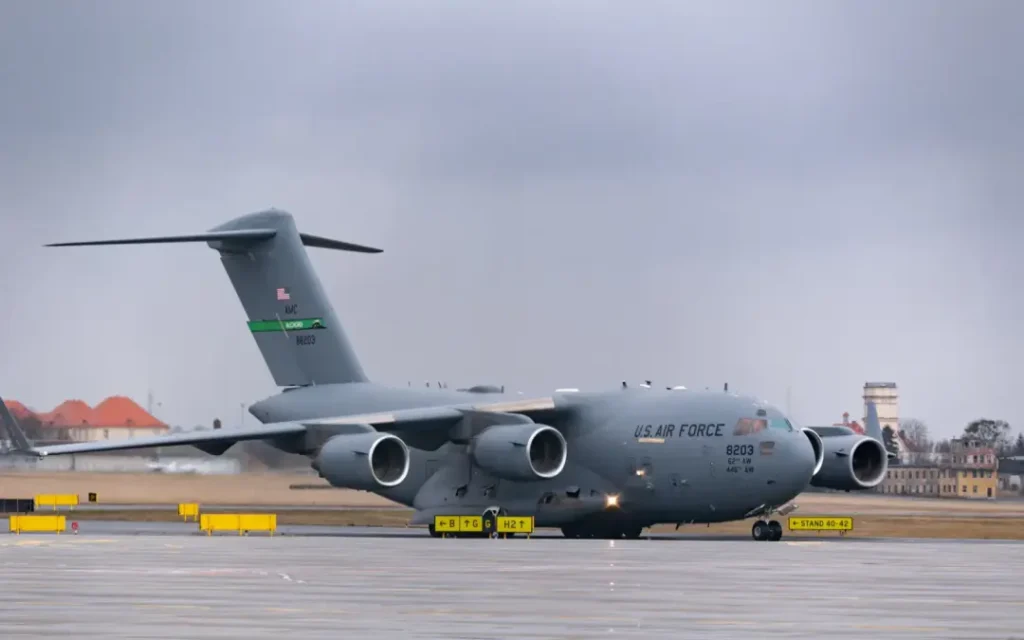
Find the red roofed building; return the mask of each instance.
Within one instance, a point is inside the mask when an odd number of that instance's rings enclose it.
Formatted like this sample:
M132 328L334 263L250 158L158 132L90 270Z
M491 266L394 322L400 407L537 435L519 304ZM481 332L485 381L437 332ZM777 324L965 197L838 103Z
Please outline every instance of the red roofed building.
M68 439L81 442L158 435L163 435L169 431L169 426L151 415L130 399L122 396L112 396L93 408L83 401L76 399L65 401L50 412L35 413L17 401L5 401L16 418L36 417L42 431L61 432L61 437L54 439Z
M50 412L37 415L42 427L63 428L71 428L81 426L89 426L92 418L92 409L82 400L66 400Z
M4 403L15 418L15 419L19 419L35 415L34 413L18 401L12 400L6 400Z
M835 426L844 426L849 428L859 434L865 434L865 429L858 422L849 420L849 413L844 411L843 416L843 423L835 423L834 427Z

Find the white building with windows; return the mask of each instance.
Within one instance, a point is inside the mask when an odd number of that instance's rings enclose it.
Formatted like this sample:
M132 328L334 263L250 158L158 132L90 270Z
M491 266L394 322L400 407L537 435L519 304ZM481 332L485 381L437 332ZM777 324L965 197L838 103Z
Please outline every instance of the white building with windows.
M867 419L867 404L872 401L876 406L880 424L883 431L888 425L895 435L899 433L899 406L897 385L893 382L866 382L863 389L864 411L864 422L865 428Z

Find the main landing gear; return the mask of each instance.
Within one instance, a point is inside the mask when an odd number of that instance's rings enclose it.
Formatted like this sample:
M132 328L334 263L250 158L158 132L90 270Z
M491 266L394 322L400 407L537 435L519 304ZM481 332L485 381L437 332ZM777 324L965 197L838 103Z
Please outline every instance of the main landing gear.
M777 541L781 539L783 534L783 529L781 524L775 520L771 520L767 522L763 520L757 520L752 527L752 536L755 541Z

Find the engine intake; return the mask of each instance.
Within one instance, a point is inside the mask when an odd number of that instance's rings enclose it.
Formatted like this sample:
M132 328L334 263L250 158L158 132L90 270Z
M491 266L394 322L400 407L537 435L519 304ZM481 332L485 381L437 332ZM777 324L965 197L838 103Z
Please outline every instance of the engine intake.
M814 430L807 428L803 428L802 431L810 442L815 458L815 467L814 465L812 476L817 474L821 469L824 462L824 446L821 438Z
M869 489L875 487L884 479L888 466L888 455L882 443L866 436L850 435L823 438L825 459L820 471L810 480L813 486L849 491Z
M563 469L567 460L567 444L561 433L550 426L529 423L525 424L497 425L488 428L472 440L471 454L475 463L490 474L502 479L517 481L531 481L555 478Z
M375 432L334 436L325 443L312 463L312 467L333 486L371 491L398 486L407 478L410 466L410 457L407 445L397 436Z

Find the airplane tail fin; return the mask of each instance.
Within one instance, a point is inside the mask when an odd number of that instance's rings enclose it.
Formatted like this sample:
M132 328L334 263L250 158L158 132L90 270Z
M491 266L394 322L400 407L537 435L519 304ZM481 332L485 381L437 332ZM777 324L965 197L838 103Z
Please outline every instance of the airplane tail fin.
M1 397L0 397L0 425L11 443L13 452L31 452L33 448L31 443L28 439L15 418Z
M277 385L282 387L337 383L366 382L367 378L309 260L305 246L365 253L381 253L378 249L298 232L292 215L283 211L272 209L238 217L205 233L175 236L59 243L46 245L52 247L204 242L219 253L223 265L248 317L248 326Z
M865 420L865 435L877 440L884 445L885 441L884 434L880 424L875 403L868 401L866 405L867 414ZM897 456L893 453L888 451L888 457L891 459Z

